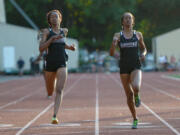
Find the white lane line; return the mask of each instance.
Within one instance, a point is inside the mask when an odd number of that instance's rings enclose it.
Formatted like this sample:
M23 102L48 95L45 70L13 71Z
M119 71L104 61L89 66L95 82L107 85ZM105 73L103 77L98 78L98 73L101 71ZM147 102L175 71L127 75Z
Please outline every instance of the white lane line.
M162 118L152 110L146 105L142 102L142 105L150 112L158 119L166 126L177 135L180 135L180 133L172 126ZM121 84L117 81L114 80L117 80L112 77L113 80L119 85ZM121 88L122 88L122 87L121 86Z
M14 101L8 103L4 105L0 106L0 110L13 104L15 104L24 100L25 99L26 99L34 95L35 94L39 93L41 91L39 90L37 91L32 93L18 99ZM42 89L41 88L41 90L42 90Z
M52 103L49 105L40 113L32 120L28 123L15 134L18 135L19 135L33 123L46 112L55 104L53 103Z
M53 124L45 123L47 124L42 124L39 126L44 127L79 127L82 125L79 123L65 123L55 124L57 125Z
M92 132L90 131L83 131L75 132L77 131L72 132L68 131L69 132L58 133L58 135L79 135L92 134ZM53 133L53 132L49 134L50 133L45 133L45 132L41 134L30 134L33 135L57 135L57 133ZM69 127L68 126L68 128L69 128ZM71 126L71 128L72 128L72 127Z
M12 124L0 124L0 128L4 128L11 127L14 125Z
M120 88L123 88L120 82L120 80L115 77L114 79L112 76L113 75L109 75L110 78L115 81L117 85L119 85ZM116 79L115 80L115 78L116 78ZM119 81L118 82L118 80L119 80Z
M180 100L180 98L177 97L173 95L168 93L169 92L166 92L161 89L154 87L153 86L149 84L144 82L145 85L151 88L151 89L166 95L174 99L179 100Z
M5 79L1 80L3 79L0 80L0 84L4 84L8 82L9 84L9 82L19 80L17 81L21 80L19 81L24 80L29 80L33 78L34 77L23 77L25 76L21 77L15 77L17 76L12 77L4 76L0 76Z
M25 130L28 128L29 128L30 124L31 125L45 113L54 105L54 102L53 102L50 104L41 112L34 118L30 121L22 128L15 134L17 135L21 135L24 131ZM71 87L64 92L64 96L71 91L72 87L73 89L76 84L77 86L77 83L84 77L82 76L72 84Z
M141 104L150 112L158 119L165 125L170 129L177 135L180 135L180 133L172 126L162 118L152 110L146 105L143 103Z
M99 135L99 93L98 82L99 84L98 80L98 76L96 73L96 112L95 125L95 135Z
M126 126L132 126L132 123L128 122L121 122L119 123L113 123L113 125ZM152 123L138 123L138 125L152 125Z
M164 81L156 79L155 80L155 81L160 83L164 85L171 86L171 87L180 88L179 85L172 83L167 82L169 81ZM177 82L176 81L176 83L177 83Z
M18 90L23 90L23 89L32 85L34 85L34 83L29 83L31 84L20 86L21 87L16 87L16 88L10 91L9 90L5 92L1 92L0 95L1 97L1 95L5 95L10 93L13 94L11 93L15 94L13 92L17 90L20 91Z
M40 109L4 109L0 112L36 112L40 111Z
M147 86L152 88L152 90L153 90L166 95L174 99L179 100L180 100L180 98L177 97L173 95L168 93L169 92L166 92L161 89L156 88L151 85L147 83L143 82L143 84L147 85ZM117 82L115 83L119 83L119 85L122 89L123 88L120 84L117 80L118 79L114 79L111 75L110 77L115 81Z
M180 118L167 118L170 120L180 120Z

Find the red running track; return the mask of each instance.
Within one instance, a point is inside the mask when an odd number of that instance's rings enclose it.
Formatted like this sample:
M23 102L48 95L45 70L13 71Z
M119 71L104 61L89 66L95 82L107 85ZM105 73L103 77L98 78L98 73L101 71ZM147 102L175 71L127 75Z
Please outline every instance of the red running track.
M180 135L180 81L171 79L164 77L167 73L143 73L143 81L141 91L141 95L142 103L141 107L136 110L140 121L138 129L134 130L131 129L132 118L126 103L126 98L120 82L118 73L112 74L69 74L68 79L64 93L63 103L58 115L61 124L55 125L50 124L53 111L53 106L54 96L51 100L46 98L46 92L44 82L42 76L5 82L0 84L0 135Z

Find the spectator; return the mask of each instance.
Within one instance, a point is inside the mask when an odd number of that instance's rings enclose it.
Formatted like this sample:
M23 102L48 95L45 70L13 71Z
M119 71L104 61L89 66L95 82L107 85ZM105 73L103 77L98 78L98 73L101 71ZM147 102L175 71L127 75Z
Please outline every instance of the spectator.
M33 56L32 57L31 56L29 60L30 64L30 71L32 75L35 75L35 60Z
M17 62L18 72L19 70L19 76L22 76L23 74L23 70L25 62L24 61L21 56L20 57Z

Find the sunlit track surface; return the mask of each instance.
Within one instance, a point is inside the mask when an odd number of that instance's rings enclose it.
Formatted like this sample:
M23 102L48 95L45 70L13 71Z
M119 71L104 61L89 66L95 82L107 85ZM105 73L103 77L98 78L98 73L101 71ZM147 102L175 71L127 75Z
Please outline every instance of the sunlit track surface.
M137 109L137 113L140 121L139 129L135 130L131 129L132 118L126 103L126 98L119 78L120 78L118 73L108 74L100 73L98 74L69 74L67 83L65 89L63 103L58 115L60 122L58 125L54 125L50 124L53 111L53 107L54 95L51 100L46 98L46 93L44 81L42 76L18 79L0 83L0 135L120 135L135 135L180 135L180 88L179 81L161 77L168 73L143 73L143 81L141 91L141 98L143 103L140 108Z

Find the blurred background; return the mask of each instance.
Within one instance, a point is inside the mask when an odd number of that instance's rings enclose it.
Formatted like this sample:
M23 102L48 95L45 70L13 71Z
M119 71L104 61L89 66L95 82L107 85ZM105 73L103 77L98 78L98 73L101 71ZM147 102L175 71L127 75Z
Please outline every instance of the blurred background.
M46 14L49 10L56 9L60 10L63 16L61 27L67 27L69 30L67 41L69 43L75 43L77 50L76 52L67 52L69 56L68 67L70 72L118 72L119 49L113 58L109 56L109 49L111 45L113 34L121 30L121 24L120 20L123 13L127 11L132 12L135 17L135 29L143 33L145 42L148 50L148 54L142 68L145 71L180 71L180 15L179 17L180 9L180 0L104 0L0 0L0 74L18 74L18 66L23 66L23 74L39 74L42 70L42 62L38 63L34 62L39 54L39 51L40 29L49 27L46 18Z

